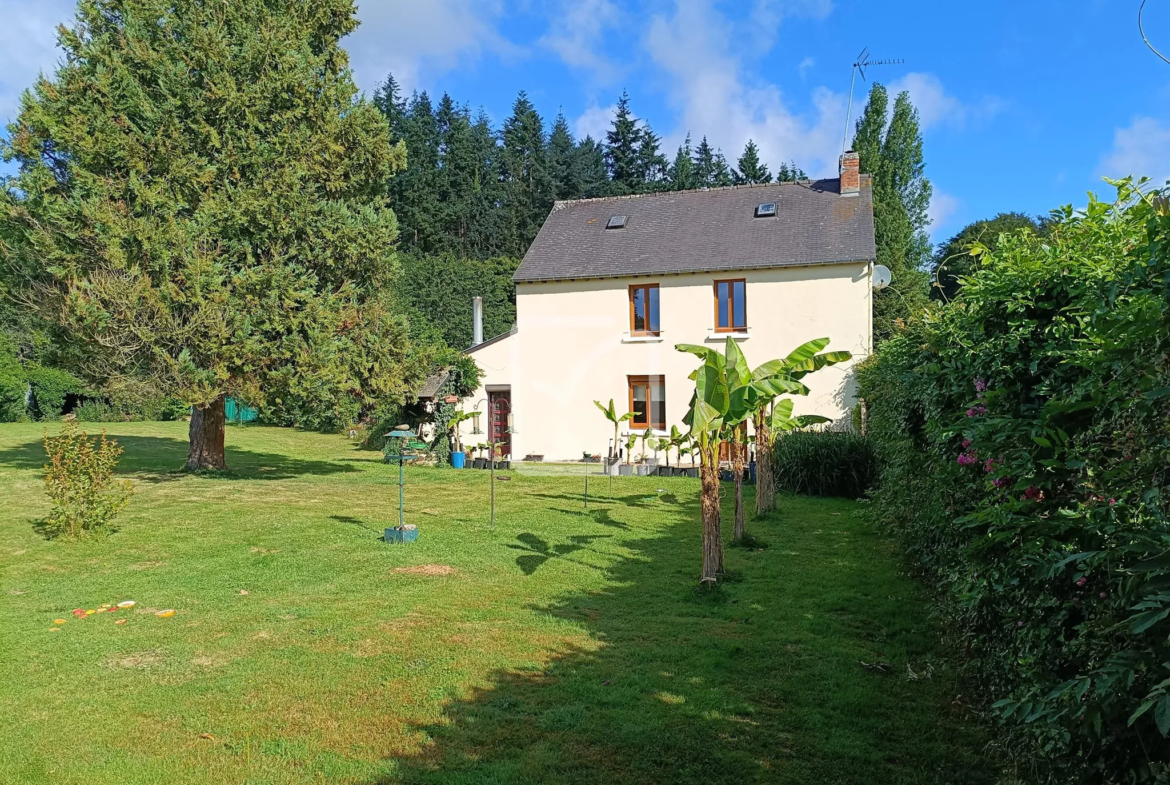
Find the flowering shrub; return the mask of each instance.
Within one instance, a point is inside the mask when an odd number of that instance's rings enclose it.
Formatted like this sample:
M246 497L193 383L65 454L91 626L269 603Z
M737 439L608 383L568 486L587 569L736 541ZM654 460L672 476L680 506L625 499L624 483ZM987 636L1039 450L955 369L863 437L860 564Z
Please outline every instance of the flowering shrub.
M1115 204L1091 200L1085 212L1059 211L1049 237L1005 237L993 255L975 245L981 264L956 301L906 328L859 370L862 392L870 407L869 432L880 452L881 475L872 510L900 539L937 591L949 634L994 713L1032 747L1055 781L1170 783L1170 542L1168 476L1170 472L1170 210L1164 197L1143 194L1124 180Z
M44 445L49 461L45 468L45 489L54 506L44 526L50 534L76 539L108 527L114 518L128 503L133 490L130 481L115 481L112 474L123 451L115 441L107 439L104 431L95 443L73 422L67 420L58 436L44 435Z

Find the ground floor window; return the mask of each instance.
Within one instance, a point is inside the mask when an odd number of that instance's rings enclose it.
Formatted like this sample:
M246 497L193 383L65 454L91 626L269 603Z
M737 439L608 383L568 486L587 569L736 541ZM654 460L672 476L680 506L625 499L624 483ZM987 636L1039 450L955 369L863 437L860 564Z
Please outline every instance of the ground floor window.
M629 376L629 411L634 414L629 426L633 429L644 429L649 428L661 430L666 429L665 382L663 376Z

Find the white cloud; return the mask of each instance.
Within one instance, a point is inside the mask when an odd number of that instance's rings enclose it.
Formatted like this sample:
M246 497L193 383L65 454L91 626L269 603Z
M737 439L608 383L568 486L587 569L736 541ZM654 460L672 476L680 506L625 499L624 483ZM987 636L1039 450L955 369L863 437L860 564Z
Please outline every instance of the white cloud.
M775 45L781 23L787 18L805 17L819 19L829 16L833 9L833 0L788 0L781 2L774 0L755 0L750 13L743 23L738 24L737 40L748 42L751 47L760 52L766 52Z
M1129 127L1115 129L1113 147L1099 164L1098 175L1116 178L1128 176L1148 176L1153 178L1156 184L1161 185L1170 177L1170 125L1148 117L1142 117L1134 120Z
M911 72L891 82L889 88L891 98L904 91L908 92L912 102L919 112L921 126L923 131L942 124L962 128L969 122L984 122L991 119L1003 109L1003 101L989 95L972 104L967 104L948 92L936 74Z
M39 72L52 73L61 57L61 52L56 46L56 28L61 22L71 26L74 16L75 3L70 0L47 0L34 4L25 0L0 0L0 19L4 20L0 28L0 127L16 117L20 93L32 85Z
M617 23L621 17L620 9L610 0L565 0L550 8L551 18L549 29L538 43L554 52L570 67L590 71L599 82L610 83L620 75L621 69L603 54L601 42L606 30Z
M712 145L721 147L733 163L749 139L755 140L765 161L772 163L793 160L813 176L835 176L845 118L845 98L822 87L813 92L811 113L793 113L779 88L751 77L735 24L716 9L712 0L676 0L672 15L654 15L645 37L645 48L655 64L665 72L669 86L667 99L678 113L677 127L667 135L664 149L671 150L680 143L688 129L707 136ZM830 7L827 3L805 2L787 7L790 14L797 11L821 13Z
M591 136L596 141L604 140L606 133L610 127L617 108L616 104L605 107L591 106L574 121L574 133L578 139L583 139L586 135Z
M803 80L809 70L814 67L816 62L814 58L810 57L805 57L798 66L798 73Z
M406 92L424 86L425 78L473 61L486 52L515 57L520 50L497 32L496 23L505 10L503 0L359 0L357 15L361 23L356 32L341 43L350 53L351 63L360 86L370 91L391 72Z
M931 228L930 232L932 236L937 237L947 226L949 221L958 211L962 204L961 200L954 196L944 192L935 187L933 191L928 213Z

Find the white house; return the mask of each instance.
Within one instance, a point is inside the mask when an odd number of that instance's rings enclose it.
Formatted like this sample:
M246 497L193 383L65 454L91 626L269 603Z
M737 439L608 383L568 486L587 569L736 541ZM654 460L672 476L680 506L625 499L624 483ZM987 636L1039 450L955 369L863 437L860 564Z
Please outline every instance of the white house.
M858 173L857 155L845 154L838 179L557 202L515 274L517 313L514 329L469 348L483 372L481 388L463 407L481 411L482 427L516 459L539 455L547 460L580 459L583 453L607 455L614 429L592 403L614 399L619 411L635 413L627 430L668 432L672 424L681 426L694 388L688 377L699 360L674 348L682 342L720 347L728 336L738 341L752 366L783 356L808 339L831 337L830 350L852 351L854 361L822 370L806 379L813 394L797 401L796 413L846 416L855 401L852 365L868 356L872 347L872 284L875 249L871 181ZM465 444L489 438L473 435L466 425Z

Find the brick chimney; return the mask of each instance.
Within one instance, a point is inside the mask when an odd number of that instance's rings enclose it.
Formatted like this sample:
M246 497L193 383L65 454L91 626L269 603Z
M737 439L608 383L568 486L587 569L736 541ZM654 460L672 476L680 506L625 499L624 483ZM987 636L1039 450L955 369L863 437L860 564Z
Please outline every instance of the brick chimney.
M841 155L840 160L840 196L858 196L860 188L859 155L851 150Z

